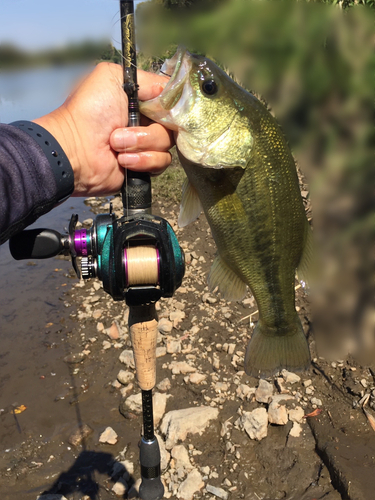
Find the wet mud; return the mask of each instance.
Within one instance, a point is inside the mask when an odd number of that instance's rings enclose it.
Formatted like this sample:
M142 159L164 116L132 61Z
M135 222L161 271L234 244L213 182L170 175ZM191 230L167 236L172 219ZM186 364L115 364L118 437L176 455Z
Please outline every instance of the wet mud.
M372 370L349 359L329 361L316 356L311 329L309 301L301 289L297 289L297 304L302 322L311 344L314 360L311 369L294 382L283 381L283 388L304 411L300 435L291 435L293 422L289 420L283 425L269 424L266 438L251 440L239 423L240 417L255 409L269 407L252 396L246 397L243 386L257 388L259 381L243 373L243 357L251 333L250 320L256 321L256 305L249 295L243 302L228 303L207 291L206 277L216 250L204 218L180 231L176 225L177 206L158 202L155 211L171 223L186 254L187 271L182 286L172 299L162 299L157 306L159 317L167 328L159 334L158 346L163 348L157 362L157 384L169 378L169 383L157 388L158 392L167 394L165 412L197 406L218 407L218 419L209 423L202 435L188 434L182 442L188 452L190 466L199 472L204 485L195 492L195 498L212 498L256 500L340 500L371 500L374 489L375 436L359 402L368 393L370 406L375 385ZM135 497L140 476L138 457L142 418L136 408L127 408L125 402L128 397L139 392L136 382L126 385L115 382L120 370L135 371L119 361L120 353L132 348L127 332L127 309L125 304L113 301L96 281L78 282L67 258L55 258L46 263L19 263L1 291L0 417L0 499L5 500L34 500L41 494L59 495L51 498L92 500ZM184 498L180 485L188 478L188 468L178 467L177 459L166 460L163 475L167 498ZM187 361L203 379L195 383L189 374L173 371L173 362ZM116 444L101 444L98 437L110 426L118 435ZM14 281L23 276L28 284L15 295L10 293ZM119 478L124 478L125 489L116 493L113 489ZM281 380L268 379L276 395Z

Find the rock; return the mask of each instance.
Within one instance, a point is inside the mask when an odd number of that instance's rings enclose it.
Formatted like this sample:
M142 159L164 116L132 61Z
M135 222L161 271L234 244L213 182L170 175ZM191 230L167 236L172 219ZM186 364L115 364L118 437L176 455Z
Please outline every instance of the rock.
M60 494L50 494L46 493L48 494L43 494L39 496L38 496L36 500L66 500L68 499L64 496Z
M112 340L118 340L121 336L120 328L117 322L113 322L110 328L107 329L107 333L108 337Z
M248 435L249 435L250 439L255 439L259 441L267 436L268 424L268 416L267 412L265 408L257 408L250 412L244 412L241 418L241 424Z
M207 377L205 374L194 372L196 373L191 373L190 375L186 377L186 380L184 379L186 383L199 384L206 380L206 376Z
M192 500L195 493L199 491L204 487L204 483L201 475L197 469L193 469L187 476L187 477L181 484L178 489L177 493L177 497L183 500Z
M178 325L185 317L186 316L184 311L180 310L177 310L170 313L169 317L172 322L174 327L177 327Z
M109 341L103 341L103 349L106 350L110 349L112 345Z
M190 462L189 455L187 450L184 445L177 445L172 448L171 453L171 457L176 460L175 461L175 469L183 468L187 471L189 471L193 468Z
M171 333L171 332L173 328L173 323L166 318L160 318L159 322L158 323L158 329L160 333L165 334Z
M281 377L277 377L275 382L276 384L277 390L278 388L279 393L284 394L289 393L289 391L286 387L285 384L285 380Z
M172 372L172 374L186 374L196 372L196 368L191 366L185 361L174 361L169 364L169 368Z
M178 340L172 340L167 342L166 349L168 354L173 354L180 353L181 351L181 342Z
M161 436L155 433L155 435L158 441L160 452L160 456L161 460L160 465L161 471L163 471L168 467L170 460L171 455L170 454L167 450L165 446L165 443Z
M100 435L99 440L100 443L114 444L118 443L117 442L118 437L116 432L110 427L107 427L104 432Z
M257 402L264 403L268 403L270 400L273 394L273 387L270 383L263 379L260 379L258 387L255 392L255 398Z
M103 332L104 330L104 324L102 322L98 322L97 325L97 331L99 332Z
M154 424L156 425L159 423L165 412L166 404L168 396L164 393L155 392L153 395L153 412ZM134 395L129 396L125 401L125 406L131 411L138 413L142 413L142 395L143 394L139 393Z
M268 420L270 424L285 425L288 421L288 413L286 408L284 405L280 405L276 402L272 403L271 403L268 409Z
M299 423L303 422L304 418L304 413L305 413L301 406L299 406L294 409L290 409L288 412L288 416L291 421Z
M322 406L322 401L319 399L315 397L314 397L312 398L311 399L311 403L314 405L318 406Z
M242 400L246 399L250 399L251 395L255 394L256 390L257 389L249 387L247 384L241 384L237 387L236 392L236 396Z
M157 384L157 388L161 391L164 392L170 389L171 387L171 383L169 379L169 378L165 377L162 381Z
M142 411L142 397L141 393L137 393L139 394L134 394L128 397L125 402L125 406L129 409L127 410L133 411L137 413L141 413Z
M120 389L121 395L124 398L126 398L133 389L135 384L131 383L125 386Z
M128 486L126 481L122 478L121 478L113 485L112 490L115 495L120 497L124 497L126 491Z
M119 359L121 363L125 364L128 368L132 368L135 369L134 354L132 350L124 350L120 355Z
M165 356L167 353L167 348L164 346L160 346L156 348L156 358L159 358Z
M121 384L126 385L130 383L134 378L134 373L129 371L121 370L120 370L117 376L117 379Z
M83 352L80 352L76 353L72 353L64 357L64 362L68 364L78 364L82 362L86 357L86 356Z
M281 372L281 374L287 384L288 383L293 384L298 382L301 380L299 376L296 374L283 369Z
M224 490L224 489L207 484L206 487L207 492L212 494L217 497L223 500L227 500L229 495L229 493Z
M89 426L86 424L82 424L75 430L71 434L68 439L69 444L70 444L75 447L80 445L89 435L93 433L93 429Z
M298 437L300 436L302 432L302 428L300 424L296 422L293 422L293 424L292 428L289 433L289 436L292 437Z
M205 429L209 425L210 421L217 418L219 413L217 408L201 406L178 410L174 410L167 413L164 417L160 426L160 430L166 437L166 448L171 449L179 440L184 441L188 433L189 434L202 434Z

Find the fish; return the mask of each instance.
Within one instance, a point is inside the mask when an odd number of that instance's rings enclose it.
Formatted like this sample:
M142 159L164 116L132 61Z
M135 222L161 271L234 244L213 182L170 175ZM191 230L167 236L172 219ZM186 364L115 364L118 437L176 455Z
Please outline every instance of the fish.
M295 305L295 280L297 267L300 280L306 279L312 256L312 232L305 214L294 160L286 140L276 120L261 101L234 81L228 74L207 57L190 53L185 47L178 47L176 54L164 63L161 71L171 77L158 97L140 103L141 114L173 131L179 158L187 176L183 186L178 225L183 227L197 219L203 210L210 226L217 250L208 278L210 290L218 289L225 299L235 301L242 300L249 289L258 303L259 318L247 347L244 363L246 374L254 376L272 376L281 370L304 371L310 366L310 354L308 344Z

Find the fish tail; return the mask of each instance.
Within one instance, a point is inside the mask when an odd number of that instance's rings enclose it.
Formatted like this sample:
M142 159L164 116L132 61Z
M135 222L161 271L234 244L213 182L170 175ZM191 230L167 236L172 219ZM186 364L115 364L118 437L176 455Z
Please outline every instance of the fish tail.
M286 369L293 372L308 370L310 363L310 354L308 344L300 321L297 315L292 324L286 328L283 333L277 332L276 328L271 328L264 325L260 320L256 326L253 334L247 348L245 359L245 371L248 375L255 376L272 376L282 369Z

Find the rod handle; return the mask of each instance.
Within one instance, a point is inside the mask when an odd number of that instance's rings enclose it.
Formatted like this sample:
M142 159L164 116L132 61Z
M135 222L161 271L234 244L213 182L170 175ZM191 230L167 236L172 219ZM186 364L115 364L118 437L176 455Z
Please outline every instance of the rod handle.
M150 390L156 385L156 348L158 332L158 325L157 316L154 303L140 306L131 306L129 310L129 330L134 353L137 380L139 385L142 390Z
M164 494L164 487L161 481L160 474L160 451L158 442L156 436L151 440L146 440L142 437L140 444L140 454L141 474L142 480L139 491L140 498L143 500L159 500L163 498Z

